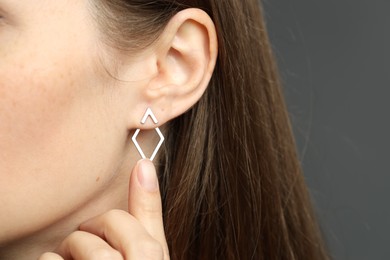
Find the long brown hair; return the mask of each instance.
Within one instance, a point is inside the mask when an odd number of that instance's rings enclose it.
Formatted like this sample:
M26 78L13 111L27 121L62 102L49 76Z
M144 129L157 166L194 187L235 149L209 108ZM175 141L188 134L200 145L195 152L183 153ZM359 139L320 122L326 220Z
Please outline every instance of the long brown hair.
M156 40L171 17L181 10L190 7L200 8L208 13L216 25L219 44L219 55L216 67L209 86L201 100L188 111L168 124L164 149L159 153L159 175L162 193L165 229L172 259L328 259L303 178L274 60L263 19L261 6L254 0L93 0L106 40L117 47L134 50L147 46Z

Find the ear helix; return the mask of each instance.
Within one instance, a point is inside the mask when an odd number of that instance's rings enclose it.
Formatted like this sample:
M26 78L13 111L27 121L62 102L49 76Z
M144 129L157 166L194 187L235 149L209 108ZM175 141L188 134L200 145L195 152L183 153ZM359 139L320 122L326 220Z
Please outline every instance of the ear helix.
M152 156L148 159L152 161L153 161L164 140L164 137L158 127L155 128L155 129L160 138L160 140L155 149L153 152ZM154 123L155 124L159 123L158 122L157 118L156 118L151 109L152 108L147 108L147 109L141 121L141 124L145 124L146 121L149 116L150 116ZM132 138L132 140L141 156L143 159L147 159L136 139L140 131L140 129L137 129L134 134Z

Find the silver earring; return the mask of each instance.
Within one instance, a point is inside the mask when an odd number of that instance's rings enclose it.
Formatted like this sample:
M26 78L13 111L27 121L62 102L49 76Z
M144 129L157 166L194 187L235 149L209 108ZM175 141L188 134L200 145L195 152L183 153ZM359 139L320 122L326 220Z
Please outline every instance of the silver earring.
M158 127L155 128L155 129L160 138L160 140L153 153L149 160L153 161L156 155L164 140L164 137ZM150 116L154 123L157 124L158 122L151 109L152 108L147 108L147 109L141 121L142 124L144 124L149 116ZM134 134L132 138L132 140L141 156L144 159L146 159L146 157L138 143L136 139L140 131L140 129L137 129Z

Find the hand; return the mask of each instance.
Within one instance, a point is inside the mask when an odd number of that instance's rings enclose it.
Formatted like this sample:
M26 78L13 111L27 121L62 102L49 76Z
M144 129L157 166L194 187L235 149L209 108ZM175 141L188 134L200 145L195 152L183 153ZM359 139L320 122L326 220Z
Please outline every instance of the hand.
M129 212L118 210L112 210L99 216L93 218L80 225L79 230L72 233L63 241L55 253L45 253L38 260L55 260L72 259L76 260L103 259L126 259L124 260L134 259L169 260L169 254L163 226L161 199L156 175L156 171L153 164L150 160L145 159L139 161L134 168L130 179L128 204Z

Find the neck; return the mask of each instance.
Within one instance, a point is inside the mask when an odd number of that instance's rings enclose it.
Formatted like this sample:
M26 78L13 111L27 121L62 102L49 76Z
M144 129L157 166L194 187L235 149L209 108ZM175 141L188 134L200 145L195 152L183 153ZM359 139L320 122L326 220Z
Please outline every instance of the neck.
M128 176L114 182L123 184L121 185L117 185L113 184L102 192L98 194L85 204L76 209L56 222L50 224L45 228L12 241L0 246L0 260L12 259L17 260L25 260L38 259L40 255L46 252L53 252L69 234L77 230L80 224L93 217L99 215L112 209L118 209L127 210Z

